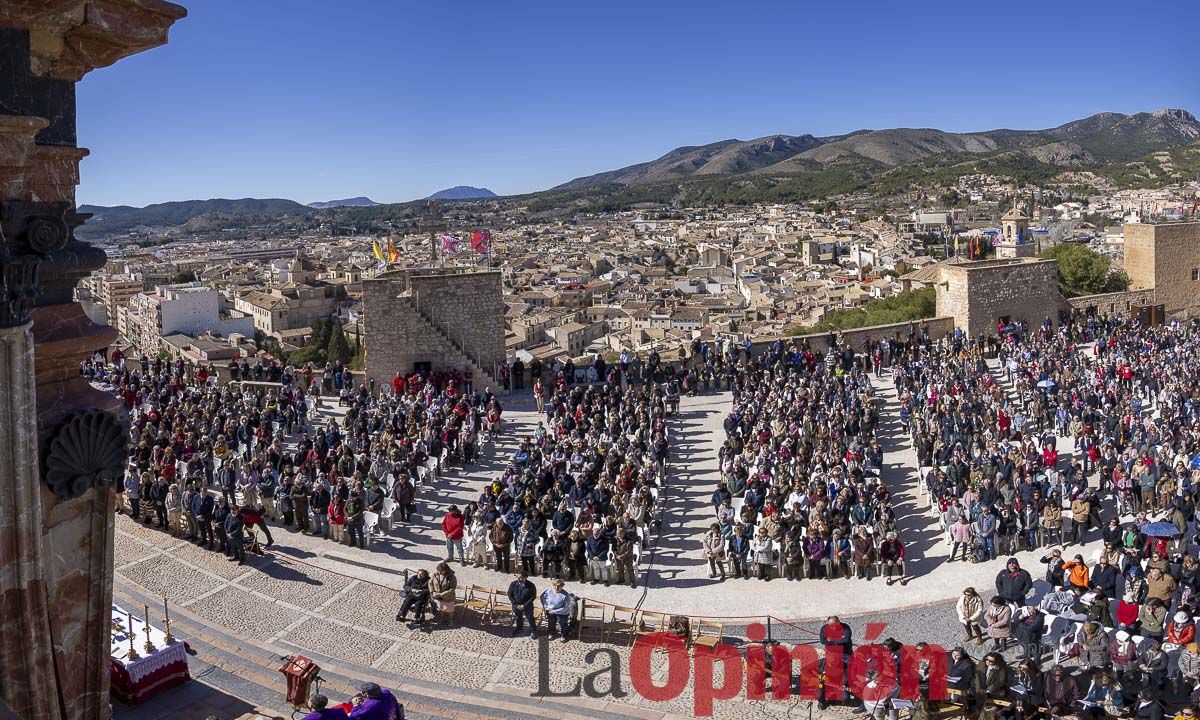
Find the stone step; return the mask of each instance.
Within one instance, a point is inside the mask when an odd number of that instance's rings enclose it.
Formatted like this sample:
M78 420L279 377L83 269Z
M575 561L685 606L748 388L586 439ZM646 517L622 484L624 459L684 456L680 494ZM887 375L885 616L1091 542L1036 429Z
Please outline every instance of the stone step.
M482 690L466 690L455 686L396 675L329 657L278 640L269 644L237 638L193 616L185 608L172 609L172 630L176 636L187 641L203 666L214 668L221 673L206 675L204 680L237 679L225 691L259 705L290 713L292 708L284 702L285 681L278 671L284 654L302 654L321 665L322 691L333 699L353 696L360 683L370 680L394 690L405 705L407 715L416 718L454 718L461 720L617 720L628 717L628 713L607 711L587 704L607 705L600 701L572 698L569 704L514 694ZM117 579L114 584L114 601L126 607L153 606L162 600L145 595L143 590ZM660 719L664 714L650 712Z

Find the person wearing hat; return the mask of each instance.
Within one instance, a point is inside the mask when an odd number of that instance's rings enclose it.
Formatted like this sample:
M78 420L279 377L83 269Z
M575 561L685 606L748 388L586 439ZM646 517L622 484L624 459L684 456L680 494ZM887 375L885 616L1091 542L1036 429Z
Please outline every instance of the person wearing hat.
M1006 564L1006 568L998 573L995 583L997 595L1006 603L1023 605L1027 596L1033 585L1029 572L1023 569L1015 557L1010 557Z
M1166 641L1175 645L1181 646L1185 646L1191 643L1195 640L1195 626L1191 617L1187 612L1180 610L1172 617L1171 621L1167 623L1166 630Z
M1109 660L1118 679L1122 679L1129 670L1134 667L1137 656L1137 645L1132 641L1130 633L1125 630L1118 630L1109 646Z
M360 720L400 720L404 717L403 707L389 690L383 689L376 683L364 683L360 688L360 694L356 696L352 702L354 707L348 715L351 719Z

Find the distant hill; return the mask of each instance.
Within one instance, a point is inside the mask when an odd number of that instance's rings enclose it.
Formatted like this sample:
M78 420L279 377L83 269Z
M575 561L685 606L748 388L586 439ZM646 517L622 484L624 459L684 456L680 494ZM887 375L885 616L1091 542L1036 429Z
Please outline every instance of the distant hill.
M775 135L750 141L724 140L706 145L676 148L655 160L571 180L553 190L577 189L608 184L629 185L696 179L712 175L737 175L749 172L772 175L808 173L842 165L881 171L931 159L1016 153L1030 161L1056 166L1071 167L1131 160L1156 150L1200 140L1200 124L1191 113L1175 108L1131 115L1102 113L1044 130L994 130L971 133L954 133L928 128L903 128L855 132L848 135L829 137Z
M724 140L701 146L689 146L677 148L655 160L572 180L553 189L581 188L609 183L630 184L678 179L695 175L735 174L770 166L825 143L826 139L805 135L794 137L783 135L776 135L748 141Z
M498 197L495 193L486 188L480 188L469 186L455 186L434 193L426 198L428 200L465 200Z
M94 215L76 232L82 237L95 237L124 233L139 227L168 226L178 226L205 215L258 216L302 215L311 212L310 208L291 200L274 198L270 199L242 198L177 201L149 205L144 207L80 205L78 209L79 213L90 213Z
M323 209L339 207L369 207L381 204L363 196L358 196L356 197L338 200L315 202L307 204L307 207L317 209Z

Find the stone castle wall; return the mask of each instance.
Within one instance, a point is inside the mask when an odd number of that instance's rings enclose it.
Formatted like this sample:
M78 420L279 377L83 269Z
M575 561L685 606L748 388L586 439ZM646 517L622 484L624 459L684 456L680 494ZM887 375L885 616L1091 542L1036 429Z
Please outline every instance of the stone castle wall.
M461 272L414 270L408 274L409 289L422 312L483 367L489 371L506 361L503 292L500 270L476 270Z
M1070 306L1075 309L1082 310L1094 308L1097 313L1111 315L1121 315L1127 318L1132 316L1134 308L1143 305L1154 304L1155 293L1153 289L1145 289L1083 296L1066 299Z
M366 353L366 376L386 384L397 371L407 374L417 363L428 363L432 370L469 370L475 376L477 386L498 389L494 374L496 364L505 362L502 291L499 271L469 272L414 270L387 274L363 282L364 329Z
M885 339L907 341L909 333L909 322L902 322L857 328L833 333L839 342L846 344L856 350L862 350L871 342L877 342ZM931 339L935 341L953 333L955 325L953 316L940 316L911 322L913 329L918 334L923 330L927 331ZM794 340L806 342L816 351L826 351L829 346L829 333L816 333L800 336L779 338L786 344ZM768 348L777 338L773 337L765 338L759 337L752 340L751 352L756 355Z
M1154 292L1154 304L1165 304L1168 315L1194 316L1200 309L1200 280L1193 280L1193 271L1200 271L1200 221L1156 224L1128 224L1124 226L1125 248L1124 268L1131 281L1130 288L1138 290L1152 288Z
M1070 307L1057 289L1057 262L1050 260L989 260L942 266L937 292L936 315L954 317L955 326L973 336L995 333L997 321L1001 318L1037 325L1047 318L1057 322L1059 312Z

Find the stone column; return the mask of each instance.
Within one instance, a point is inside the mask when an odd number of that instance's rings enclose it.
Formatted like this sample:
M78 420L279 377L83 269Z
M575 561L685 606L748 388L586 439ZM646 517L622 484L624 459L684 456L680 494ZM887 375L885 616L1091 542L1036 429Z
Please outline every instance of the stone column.
M79 361L115 340L116 331L90 321L72 295L78 280L105 263L105 253L74 238L74 231L86 218L74 212L79 163L88 150L75 147L75 84L89 71L165 42L169 26L186 14L182 7L160 0L6 0L0 3L0 188L0 556L0 704L23 718L38 720L106 720L109 716L108 666L112 588L114 485L121 481L126 459L126 430L116 399L89 386L79 374Z

